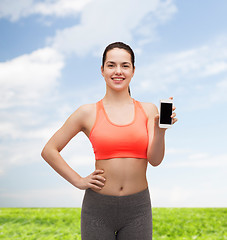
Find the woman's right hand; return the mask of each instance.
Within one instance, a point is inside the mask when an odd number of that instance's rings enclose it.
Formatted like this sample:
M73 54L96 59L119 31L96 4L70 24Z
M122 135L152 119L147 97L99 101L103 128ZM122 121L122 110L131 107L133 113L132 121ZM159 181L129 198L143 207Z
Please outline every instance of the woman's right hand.
M102 174L105 172L102 170L95 170L95 171L83 179L82 176L77 187L82 190L86 190L86 189L90 188L94 190L101 190L104 185L105 181L106 181L104 177L103 177L98 174Z

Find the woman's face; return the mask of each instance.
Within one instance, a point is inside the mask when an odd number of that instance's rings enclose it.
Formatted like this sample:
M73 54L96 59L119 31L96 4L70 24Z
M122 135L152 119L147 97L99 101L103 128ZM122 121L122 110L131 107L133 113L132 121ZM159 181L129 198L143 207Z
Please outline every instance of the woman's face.
M131 55L126 50L117 48L108 51L106 55L106 60L104 64L104 68L103 65L101 68L102 74L106 82L108 88L109 87L117 91L122 91L120 90L128 89L129 84L134 74L134 68L131 61Z

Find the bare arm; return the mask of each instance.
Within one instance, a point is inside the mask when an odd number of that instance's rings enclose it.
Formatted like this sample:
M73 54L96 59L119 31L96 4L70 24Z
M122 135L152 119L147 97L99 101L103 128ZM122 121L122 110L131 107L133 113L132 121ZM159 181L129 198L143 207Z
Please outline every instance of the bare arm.
M149 113L148 125L149 141L147 153L147 158L149 162L152 166L158 166L162 161L164 157L165 151L165 133L166 129L162 128L159 128L159 115L157 107L153 104ZM173 124L177 121L176 117L175 119L176 113L173 113L171 117L173 118ZM177 108L173 107L173 111Z
M158 117L158 110L156 106L154 105L153 105L150 111L148 121L148 126L149 140L147 154L147 158L149 162L152 166L158 166L162 161L164 157L165 149L165 129L161 129L159 130L157 126L158 122L157 115Z
M64 124L51 138L47 143L43 149L41 155L44 159L53 169L74 186L80 189L85 189L89 188L100 189L103 185L103 178L97 174L103 173L103 170L96 170L91 174L85 178L83 178L68 165L65 161L60 154L61 151L67 144L78 132L82 131L86 124L86 119L88 119L89 110L87 106L85 105L79 108L68 118Z

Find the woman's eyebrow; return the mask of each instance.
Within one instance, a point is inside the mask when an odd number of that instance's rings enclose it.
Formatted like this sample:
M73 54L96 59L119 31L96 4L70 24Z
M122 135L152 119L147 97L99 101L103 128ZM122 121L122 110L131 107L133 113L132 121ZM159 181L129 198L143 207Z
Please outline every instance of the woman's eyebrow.
M105 63L109 64L107 63L115 64L115 62L113 61L108 61ZM129 62L123 62L120 64L132 64Z

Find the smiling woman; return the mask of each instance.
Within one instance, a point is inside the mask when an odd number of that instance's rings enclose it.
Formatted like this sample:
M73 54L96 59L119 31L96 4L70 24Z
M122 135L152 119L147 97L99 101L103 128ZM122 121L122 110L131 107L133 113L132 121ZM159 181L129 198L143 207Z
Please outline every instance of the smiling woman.
M150 197L146 176L146 172L148 163L154 166L158 165L162 162L164 155L164 143L165 129L161 129L158 124L159 116L157 108L153 103L143 103L131 98L128 88L135 71L134 61L135 58L132 49L127 45L121 42L117 42L109 45L104 51L101 72L106 84L106 93L104 97L96 103L83 105L77 109L47 143L42 152L43 158L63 177L76 187L82 190L86 190L83 201L81 216L81 234L82 240L100 240L113 239L122 240L129 239L148 240L152 239L152 217ZM89 139L93 147L96 161L95 164L96 170L88 176L83 178L70 167L68 165L61 156L60 152L72 138L81 131L84 132ZM177 121L175 112L171 115L173 123Z
M133 77L135 68L135 57L134 53L131 48L126 45L122 45L121 43L115 43L107 46L103 54L102 65L101 69L103 77L104 75L104 65L106 64L108 68L114 70L117 66L119 72L120 69L127 70L133 68L133 73L131 77ZM118 50L123 49L127 52L122 52L122 54L126 54L127 56L127 53L130 54L131 60L129 61L124 62L120 62L120 67L118 62L118 67L116 62L108 61L106 61L107 52L111 50L120 51ZM123 81L124 79L125 78L121 76L117 76L111 80L115 81ZM130 88L129 86L128 89L129 95L131 95ZM111 54L113 55L115 54L113 53ZM112 53L108 53L110 54ZM116 83L118 82L114 82Z

